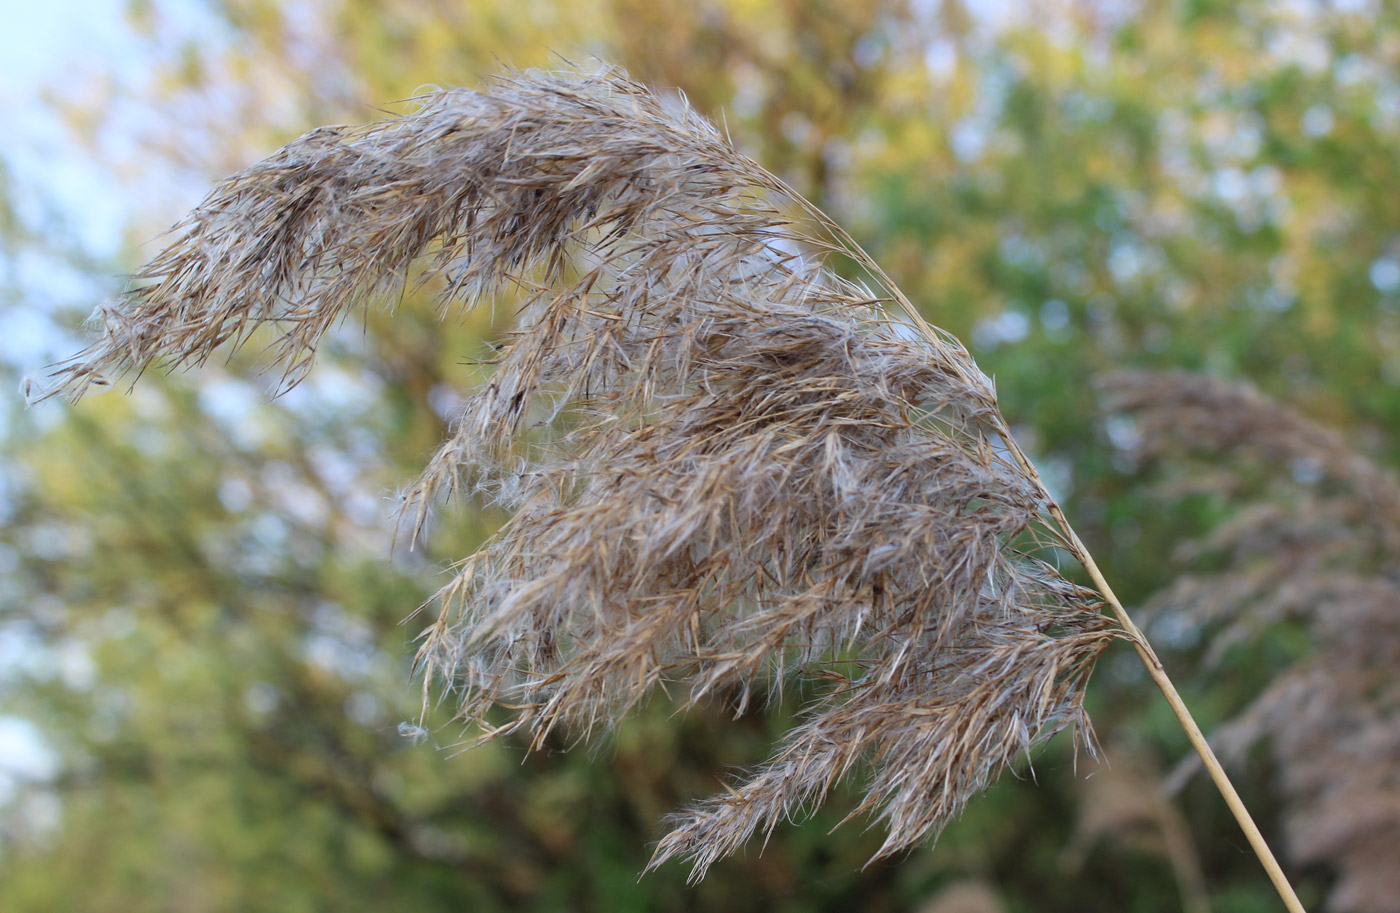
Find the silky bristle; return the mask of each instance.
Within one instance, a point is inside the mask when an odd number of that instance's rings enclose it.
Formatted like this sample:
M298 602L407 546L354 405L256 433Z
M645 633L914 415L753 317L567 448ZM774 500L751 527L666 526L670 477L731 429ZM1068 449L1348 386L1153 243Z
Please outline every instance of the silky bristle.
M505 714L487 736L521 730L537 743L556 725L586 733L613 724L664 682L682 699L748 701L760 690L805 677L814 701L768 762L725 794L679 814L653 860L689 856L696 875L751 836L820 801L835 783L859 771L866 809L889 826L883 856L933 835L1004 766L1061 727L1086 727L1082 690L1095 657L1117 633L1092 596L1022 549L1036 540L1050 498L1035 475L1006 454L1010 437L991 383L958 343L912 314L886 311L897 290L870 291L837 278L823 264L824 253L841 249L880 282L881 273L843 234L684 105L665 104L615 70L508 76L480 90L427 95L414 115L365 127L319 129L223 183L180 225L178 239L140 272L140 286L98 315L103 334L94 347L57 370L55 391L76 397L101 377L197 363L266 323L282 332L272 354L292 384L309 369L321 337L348 309L399 285L414 265L444 281L447 299L468 305L505 287L524 291L517 322L490 373L405 501L405 522L416 539L435 505L454 492L507 508L512 519L443 586L418 659L423 673L451 684L467 721Z

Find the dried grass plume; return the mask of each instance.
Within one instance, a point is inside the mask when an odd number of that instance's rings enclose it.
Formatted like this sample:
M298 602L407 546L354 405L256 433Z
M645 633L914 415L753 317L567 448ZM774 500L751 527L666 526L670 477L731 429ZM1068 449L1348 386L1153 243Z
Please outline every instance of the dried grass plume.
M1211 737L1225 758L1240 761L1250 746L1264 741L1271 749L1289 856L1299 865L1327 865L1338 873L1326 906L1337 913L1400 913L1400 871L1395 864L1400 835L1400 537L1400 486L1393 475L1361 454L1340 435L1246 385L1187 374L1132 373L1107 379L1107 405L1135 417L1140 438L1136 455L1177 468L1163 494L1176 499L1185 488L1235 506L1230 519L1181 551L1193 565L1147 605L1152 616L1194 636L1206 675L1216 675L1231 648L1266 637L1285 623L1305 630L1309 651L1281 668L1261 694ZM1197 766L1179 766L1175 786Z
M309 370L321 338L349 309L396 292L414 266L443 287L444 314L509 291L520 295L515 330L405 502L405 517L416 538L434 505L453 492L507 508L512 517L490 543L458 564L441 592L418 658L427 680L443 683L487 739L518 730L536 742L557 726L581 735L609 726L661 687L681 702L724 700L740 708L771 689L799 686L810 703L766 764L674 818L652 861L690 857L696 877L751 836L820 803L838 780L859 778L867 811L889 830L880 855L894 854L936 833L1007 764L1062 727L1086 731L1081 696L1095 657L1120 632L1098 601L1037 557L1039 542L1065 542L1047 519L1052 500L1010 437L991 384L959 343L924 323L892 287L877 294L837 278L822 262L834 250L851 257L879 284L883 274L843 233L682 103L665 103L615 70L509 75L477 91L451 90L421 98L415 114L366 126L319 129L218 185L121 299L97 310L98 341L56 371L51 392L75 397L107 379L196 364L266 324L280 332L272 354L290 386Z

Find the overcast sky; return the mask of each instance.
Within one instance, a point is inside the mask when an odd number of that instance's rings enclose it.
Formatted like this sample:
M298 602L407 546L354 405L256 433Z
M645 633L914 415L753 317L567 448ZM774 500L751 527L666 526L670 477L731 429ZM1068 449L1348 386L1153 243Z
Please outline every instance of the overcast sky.
M82 151L74 147L45 98L50 87L59 87L106 72L129 73L140 66L140 46L123 19L127 0L0 0L7 28L0 29L0 107L7 125L0 152L19 186L49 201L65 216L79 239L96 254L112 254L119 243L123 208Z

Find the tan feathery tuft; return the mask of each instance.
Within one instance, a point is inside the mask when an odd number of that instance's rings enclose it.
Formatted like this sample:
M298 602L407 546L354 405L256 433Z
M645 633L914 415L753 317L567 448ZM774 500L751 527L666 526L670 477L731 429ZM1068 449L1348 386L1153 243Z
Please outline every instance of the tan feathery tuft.
M1210 557L1197 569L1188 569L1146 606L1156 615L1168 615L1201 640L1203 674L1218 673L1231 647L1258 640L1287 619L1305 627L1309 651L1283 667L1249 706L1219 726L1211 738L1224 757L1241 762L1254 743L1269 743L1288 853L1298 865L1329 865L1337 871L1326 906L1339 913L1393 913L1400 910L1400 872L1394 863L1400 828L1400 682L1400 583L1395 560L1400 551L1400 486L1392 473L1366 458L1342 436L1246 385L1186 373L1118 373L1105 379L1106 405L1136 419L1135 457L1162 462L1196 458L1163 495L1178 498L1185 485L1236 506L1231 518L1182 551L1189 557ZM1168 784L1173 790L1200 766L1182 763Z
M958 341L926 324L867 256L832 222L730 144L684 103L666 104L616 70L507 76L479 91L451 90L424 97L416 114L367 126L318 129L223 183L177 227L177 239L138 274L139 286L95 316L103 335L88 351L57 367L53 392L75 397L107 376L197 364L266 323L282 330L272 355L291 386L311 367L319 340L351 307L398 288L414 265L445 282L444 302L471 305L506 287L522 295L514 333L408 498L404 515L417 538L434 503L456 491L511 511L499 534L455 569L418 656L426 682L444 681L472 723L503 707L510 718L482 738L523 730L536 742L558 725L583 734L615 722L661 685L684 685L683 701L724 698L743 708L757 691L801 679L813 699L768 763L723 793L678 814L652 861L689 856L695 878L754 834L819 803L839 780L863 778L863 803L889 830L881 857L932 836L1014 758L1064 727L1087 732L1081 697L1094 660L1114 637L1128 636L1146 659L1151 655L1006 428L992 385ZM1123 628L1101 613L1101 595L1072 584L1027 548L1057 543L1086 565ZM837 277L822 262L831 251L850 257L884 288L878 295Z

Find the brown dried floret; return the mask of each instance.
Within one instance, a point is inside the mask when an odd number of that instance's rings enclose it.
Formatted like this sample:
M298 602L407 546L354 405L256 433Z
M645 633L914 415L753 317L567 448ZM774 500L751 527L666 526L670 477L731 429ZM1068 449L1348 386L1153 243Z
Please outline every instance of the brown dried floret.
M321 338L349 308L400 286L412 265L445 282L444 302L470 305L508 286L523 295L513 335L405 502L405 517L416 540L434 504L455 491L508 508L512 519L443 586L418 659L428 682L444 681L471 723L504 708L507 722L484 730L483 739L521 730L537 741L559 724L582 734L613 723L664 683L690 702L722 695L742 706L757 692L803 678L813 701L770 760L721 796L679 814L652 864L679 854L694 859L696 876L751 835L820 802L835 782L861 770L868 810L888 825L884 856L934 834L1009 762L1064 726L1086 734L1082 692L1094 658L1119 633L1095 597L1022 548L1036 541L1063 541L1044 524L1050 498L1011 440L991 383L955 339L882 305L903 299L891 288L878 295L836 277L821 261L833 249L853 257L879 283L881 273L843 234L682 104L665 104L615 71L506 77L479 91L448 91L422 98L417 114L364 127L320 129L222 183L178 228L178 238L139 274L140 285L100 313L101 340L57 371L57 391L76 397L105 375L196 364L265 323L282 330L272 352L290 386L309 369Z

